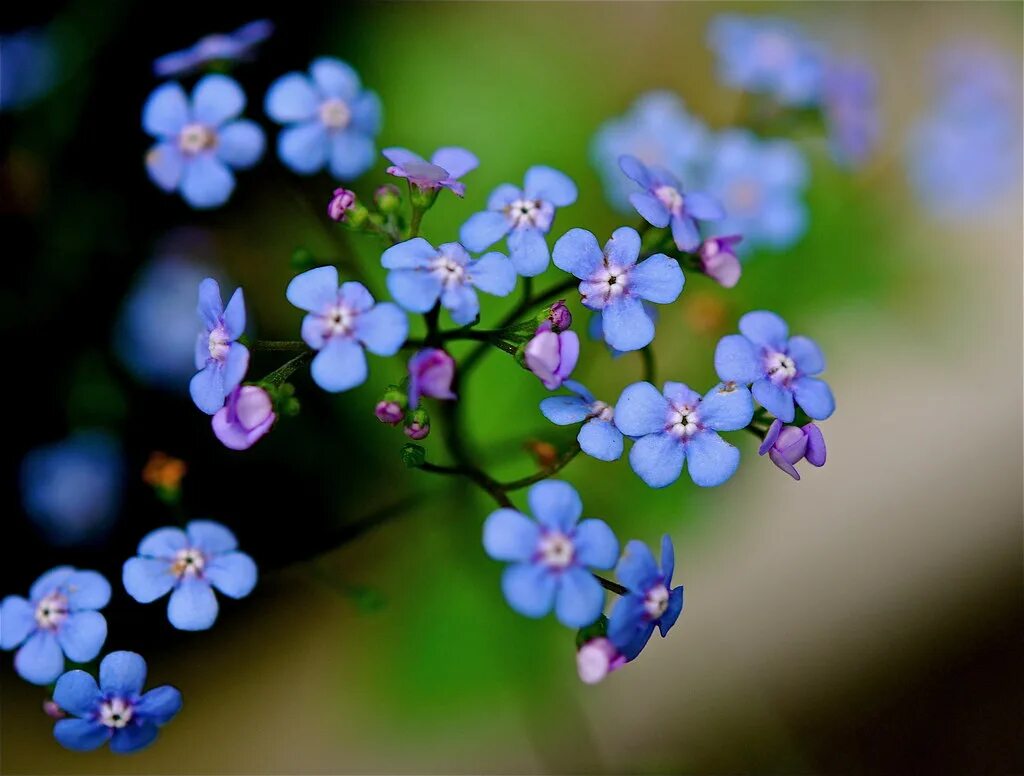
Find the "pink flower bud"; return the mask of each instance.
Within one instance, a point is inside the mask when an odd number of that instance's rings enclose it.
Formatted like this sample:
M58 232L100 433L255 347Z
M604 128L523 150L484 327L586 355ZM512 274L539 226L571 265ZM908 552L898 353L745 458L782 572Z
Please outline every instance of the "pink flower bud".
M560 300L550 307L548 319L551 323L553 328L558 331L569 329L572 323L572 316L564 300Z
M327 209L328 214L331 219L338 222L346 221L347 213L353 209L356 202L356 194L349 190L342 188L338 188L334 192Z
M422 423L418 421L413 421L405 425L404 432L408 438L415 440L421 440L428 436L430 431L430 427L429 423Z
M577 671L582 682L589 684L595 684L600 682L610 673L616 670L626 663L625 657L619 653L609 639L601 637L587 642L577 651Z
M734 246L741 241L742 237L737 235L707 239L700 246L697 252L701 262L702 272L725 288L732 288L737 284L741 274L741 265L734 251Z
M438 348L429 348L417 352L410 360L408 364L409 378L409 406L414 409L418 407L421 396L445 400L452 400L457 398L451 389L455 374L455 360L445 351Z
M818 467L823 466L826 460L826 449L824 440L820 430L813 422L802 427L783 426L782 421L775 419L770 427L758 451L761 456L767 453L774 464L796 480L800 480L800 476L794 465L804 458L812 465Z
M377 419L383 423L394 426L402 422L405 414L403 408L397 402L382 400L376 404L374 412Z
M63 719L67 716L66 712L54 701L51 698L43 702L42 707L45 714L51 718L57 720Z
M533 338L525 345L524 354L526 365L542 382L550 390L555 390L569 377L577 362L579 354L579 339L574 331L553 332L550 322L539 327Z
M273 410L273 405L270 395L262 387L245 385L237 388L229 395L226 404L212 417L212 427L215 435L227 448L235 450L244 450L249 448L269 432L277 417Z

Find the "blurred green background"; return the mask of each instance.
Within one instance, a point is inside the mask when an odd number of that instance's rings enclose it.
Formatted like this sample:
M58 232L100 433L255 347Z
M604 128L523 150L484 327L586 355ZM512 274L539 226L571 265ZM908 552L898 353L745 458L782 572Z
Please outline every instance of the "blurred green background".
M906 129L926 102L927 53L965 35L1021 61L1021 6L1006 4L451 3L319 4L244 9L95 2L19 11L4 30L47 24L59 37L65 71L53 93L33 109L2 117L6 252L12 276L0 300L13 353L7 386L19 411L6 445L3 592L23 592L39 572L64 559L116 577L144 532L174 519L138 479L149 453L157 449L187 460L184 507L232 526L265 572L254 595L224 608L215 629L201 634L172 633L159 604L140 608L115 589L107 649L138 649L150 660L150 683L180 686L186 707L150 750L133 757L65 752L53 741L41 691L18 680L5 654L0 673L0 769L4 773L1011 773L1024 768L1021 750L1021 192L1019 183L979 216L937 220L914 202L900 160ZM136 274L174 227L199 227L208 235L203 261L245 288L252 329L270 339L294 339L301 316L282 297L296 246L333 260L342 249L322 211L333 184L326 176L298 180L269 155L221 210L198 214L146 181L138 113L152 86L153 57L265 14L278 26L258 61L237 70L255 118L270 80L323 54L349 60L385 102L382 146L465 145L480 157L464 201L445 196L424 221L427 239L447 242L498 182L518 181L531 163L551 164L578 181L580 200L558 214L552 236L581 225L603 238L625 221L607 206L587 152L594 130L651 88L669 88L715 130L735 122L740 96L717 83L704 32L711 16L726 11L773 13L797 19L827 45L869 58L881 75L883 145L867 168L851 173L833 166L820 139L802 139L812 170L809 232L793 250L752 256L738 287L728 292L693 274L679 302L662 312L655 347L661 377L710 386L714 345L748 309L773 308L824 347L839 410L824 426L830 461L797 485L756 455L754 440L735 434L744 462L726 486L702 492L687 481L652 492L621 461L609 465L581 456L562 475L583 493L587 514L607 519L623 541L673 535L687 606L670 639L655 639L641 659L592 688L576 678L572 633L551 620L531 621L513 614L500 595L500 567L481 552L479 526L494 506L471 486L404 470L397 453L405 438L374 420L371 409L382 387L402 374L398 361L373 360L368 383L342 396L326 396L304 376L296 381L304 409L245 455L222 449L184 393L142 387L109 349L118 306ZM58 551L35 532L19 505L16 473L23 454L78 427L105 427L123 439L129 483L115 531L101 544ZM536 409L544 388L500 352L487 357L466 390L468 427L481 464L502 480L534 471L527 440L567 443L574 431L549 426ZM638 356L612 357L586 338L577 377L599 396L612 397L642 374ZM410 494L417 504L402 517L334 551L326 539L340 526ZM355 236L350 241L380 290L379 242ZM367 197L385 179L383 162L354 188ZM483 324L496 321L511 302L486 299ZM445 458L437 432L424 443L432 460ZM271 353L256 360L254 375L277 365Z

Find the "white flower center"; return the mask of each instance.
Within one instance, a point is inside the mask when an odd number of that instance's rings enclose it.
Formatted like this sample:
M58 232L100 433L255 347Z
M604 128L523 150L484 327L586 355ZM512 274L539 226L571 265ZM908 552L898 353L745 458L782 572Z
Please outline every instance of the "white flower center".
M663 585L658 585L647 591L644 602L644 608L646 612L652 620L656 620L664 614L668 607L669 597L669 590Z
M351 111L347 103L340 99L333 98L324 101L320 106L320 118L323 124L330 130L341 130L348 126L351 120Z
M353 331L358 313L350 308L343 305L338 305L328 309L324 317L325 323L325 337L350 335Z
M673 407L670 412L667 424L667 430L671 433L682 439L688 438L696 433L700 430L699 418L695 407L685 405L681 407Z
M178 141L180 150L187 155L194 155L213 148L217 145L217 135L213 129L201 124L193 123L183 127L179 134Z
M605 299L607 300L624 294L628 287L629 277L629 272L628 268L617 267L606 263L604 267L596 273L595 280L607 286L605 290Z
M172 574L179 578L190 576L198 576L202 571L205 565L205 558L202 552L194 548L184 548L176 553L174 562L172 563L171 570Z
M540 557L543 563L550 568L559 570L564 569L572 563L574 556L574 547L570 538L559 532L553 531L544 535L539 544Z
M54 630L68 617L68 604L66 596L58 592L54 592L44 597L37 605L35 613L35 620L40 628Z
M226 359L230 345L230 338L225 327L222 323L219 324L210 331L208 344L209 354L211 358L217 361L222 362Z
M613 421L614 411L613 407L599 400L594 402L590 406L590 410L591 416L603 421L609 422Z
M537 228L545 231L550 228L554 213L554 209L547 201L520 198L505 206L504 211L506 217L513 228Z
M430 270L438 277L445 288L462 285L466 282L466 268L463 264L448 256L439 254L430 265Z
M123 728L127 726L131 720L134 714L133 706L130 702L123 698L119 697L114 697L104 701L100 705L100 711L99 720L102 725L112 728Z
M671 213L679 213L682 209L684 199L681 193L674 187L666 185L661 185L653 191L655 195L666 207Z
M785 383L794 377L797 372L796 365L792 358L783 353L774 352L769 354L766 358L766 370L771 379L775 382L780 383Z

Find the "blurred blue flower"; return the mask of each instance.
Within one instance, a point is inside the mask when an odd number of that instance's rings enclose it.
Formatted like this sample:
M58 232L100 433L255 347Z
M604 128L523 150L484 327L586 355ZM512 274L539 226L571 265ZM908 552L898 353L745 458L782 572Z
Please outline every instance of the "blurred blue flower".
M254 122L237 118L244 110L246 99L243 91L234 80L222 75L206 75L196 84L190 101L178 83L163 84L151 93L144 106L142 121L145 131L159 141L146 154L147 171L154 183L166 192L178 191L192 207L201 209L218 207L227 201L236 185L232 168L245 169L256 164L262 155L265 141L262 129Z
M99 685L90 673L80 670L69 671L59 678L54 689L53 701L70 717L56 722L53 735L62 746L75 751L91 751L109 741L111 752L126 754L141 750L155 740L159 727L173 719L182 706L181 692L176 688L167 684L143 693L147 669L145 660L135 652L118 651L107 654L99 665Z
M190 380L190 394L197 407L211 416L224 405L225 399L241 382L245 375L249 362L249 350L237 340L245 332L246 316L242 288L235 289L226 309L223 305L219 284L213 278L206 278L199 284L199 301L197 312L204 325L195 342L194 365L199 370Z
M97 539L109 530L116 518L121 504L124 481L124 466L121 448L117 439L101 431L84 431L75 433L61 441L34 449L27 454L22 462L20 476L22 503L26 513L51 544L59 546L73 546Z
M782 18L732 15L723 15L715 18L709 26L709 44L716 53L719 77L729 86L752 93L769 95L783 105L800 106L815 104L821 96L824 57L820 47L805 36L800 26Z
M65 657L77 663L89 662L98 654L107 636L107 620L97 611L108 604L111 593L110 585L102 575L94 571L79 571L67 565L48 570L31 587L28 599L12 595L6 596L0 604L0 649L9 650L19 647L14 662L16 673L27 681L39 685L51 684L63 672Z
M169 622L177 629L193 631L209 629L214 623L218 613L218 604L212 588L216 587L221 593L235 599L243 598L251 592L257 582L257 567L250 556L237 550L237 541L233 533L221 524L206 520L195 520L188 523L184 531L173 527L160 528L149 533L139 544L137 556L126 561L123 567L123 584L129 595L141 604L150 603L171 592L167 610Z
M727 335L720 340L716 348L715 367L721 380L746 385L751 385L754 398L781 421L788 423L795 418L794 400L811 419L824 420L834 412L835 402L828 384L815 376L825 369L825 360L817 344L811 339L801 336L788 337L788 325L777 314L767 311L756 311L745 314L739 321L740 335Z
M384 149L382 153L393 164L387 168L387 173L394 176L407 179L410 183L423 190L430 191L447 188L460 197L464 196L465 186L459 179L477 167L479 163L478 159L471 151L458 147L443 147L436 150L429 162L408 149L393 147Z
M868 63L856 60L830 62L824 78L822 101L823 112L828 125L830 150L834 159L840 164L851 167L859 166L866 162L878 144L881 128L878 103L878 84L877 73Z
M577 189L573 181L560 171L544 166L535 166L527 170L522 190L510 184L502 184L493 191L487 203L487 210L474 214L461 227L460 240L470 251L479 252L485 250L506 235L510 259L518 274L527 277L539 275L547 269L550 256L545 236L550 230L557 208L568 206L577 200Z
M686 461L689 474L694 483L702 487L718 486L729 479L738 467L740 455L738 449L723 440L717 432L743 429L751 422L754 407L750 392L746 387L720 383L702 397L683 383L665 382L663 393L646 381L629 385L622 393L615 407L613 419L621 432L636 439L629 456L631 467L652 488L666 487L678 479Z
M592 162L601 177L607 198L614 207L624 213L631 211L628 195L637 188L622 175L619 166L620 157L627 154L635 157L645 164L666 169L688 184L692 182L694 165L700 162L707 136L707 129L700 121L689 114L683 103L676 95L666 91L653 91L641 95L624 115L606 121L597 131L591 143L590 154Z
M25 109L47 95L56 83L59 63L58 53L49 33L43 29L30 28L0 36L0 111Z
M596 399L586 387L575 381L567 380L562 384L576 395L569 396L557 396L545 398L540 404L540 409L545 418L559 426L582 423L577 439L583 452L599 460L608 461L615 461L621 456L623 448L623 436L613 421L614 407Z
M425 239L417 237L390 247L382 255L382 265L389 270L387 285L391 294L400 305L410 312L424 313L432 309L439 299L442 306L448 309L454 322L461 325L472 323L479 314L479 301L475 289L498 296L506 296L514 290L517 278L514 267L506 256L497 252L490 252L473 261L463 246L457 243L445 243L434 249Z
M505 508L493 512L484 523L483 542L487 554L495 560L511 562L502 576L502 590L511 607L526 617L542 617L554 607L558 620L570 627L584 627L593 623L601 614L605 597L602 587L588 569L608 569L614 565L618 552L618 541L605 521L590 519L579 522L583 507L578 493L570 484L548 479L532 486L528 493L528 501L536 522L515 509Z
M682 291L685 279L677 261L663 254L655 254L638 264L641 240L637 231L629 227L619 227L602 250L593 234L580 228L571 229L555 243L552 260L556 266L582 280L579 287L584 306L601 312L605 340L612 347L621 351L637 350L649 344L654 338L654 323L644 308L643 301L665 304L675 301Z
M356 281L339 284L338 272L334 266L321 266L294 277L286 291L287 301L308 313L302 321L301 335L306 344L318 352L311 365L311 373L314 380L324 390L335 392L348 390L363 383L367 376L367 364L364 349L381 356L391 356L399 351L408 333L408 321L404 312L396 305L388 302L376 303L366 287Z
M331 58L318 58L310 65L309 76L294 71L278 78L271 86L265 98L265 111L271 119L287 127L278 135L278 155L286 166L299 174L312 174L327 165L332 175L341 180L352 180L371 168L376 155L374 140L380 130L382 107L377 93L362 88L358 74L346 62Z
M671 588L674 569L674 548L670 537L666 535L662 537L660 571L651 551L643 542L634 540L629 542L616 568L616 576L629 592L616 601L608 621L608 638L628 660L634 659L657 627L664 638L678 619L684 605L684 587Z
M188 74L210 63L238 61L251 57L256 47L267 39L273 34L274 26L269 20L258 20L246 24L230 33L207 35L188 48L164 55L155 60L153 66L154 74L159 77L168 77Z
M807 163L798 147L788 140L761 140L747 130L730 129L718 134L712 145L702 187L722 203L727 216L716 224L718 234L740 234L744 237L739 252L762 245L779 251L794 245L803 235L808 225L808 213L802 195L808 181Z

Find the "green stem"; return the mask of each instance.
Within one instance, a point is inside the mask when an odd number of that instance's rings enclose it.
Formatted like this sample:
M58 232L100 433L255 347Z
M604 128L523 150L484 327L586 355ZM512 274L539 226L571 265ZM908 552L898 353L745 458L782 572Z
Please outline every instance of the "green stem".
M605 578L597 574L592 574L605 589L622 596L626 595L629 592L628 589L621 585Z
M577 441L573 446L563 453L552 465L548 466L533 474L501 485L502 490L507 491L517 490L532 485L557 473L571 462L580 453L580 447Z
M298 352L305 351L308 347L304 341L278 341L256 340L251 345L252 349L259 351L281 351Z
M307 350L291 359L262 379L261 382L276 386L283 384L297 369L310 359L312 353Z
M652 345L649 344L640 351L643 363L643 376L645 381L655 385L657 384L656 371L656 361Z

